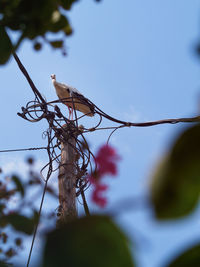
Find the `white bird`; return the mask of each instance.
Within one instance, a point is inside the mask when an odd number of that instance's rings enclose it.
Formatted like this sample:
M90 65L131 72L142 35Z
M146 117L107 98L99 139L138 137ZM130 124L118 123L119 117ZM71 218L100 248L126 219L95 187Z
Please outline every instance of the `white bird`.
M88 99L83 96L77 89L69 85L57 82L56 79L56 75L54 74L51 75L52 82L56 90L56 93L59 98L62 102L64 104L68 107L69 111L69 119L71 114L72 114L72 120L73 118L73 109L77 110L83 113L88 116L94 116L94 106L90 103L89 103Z

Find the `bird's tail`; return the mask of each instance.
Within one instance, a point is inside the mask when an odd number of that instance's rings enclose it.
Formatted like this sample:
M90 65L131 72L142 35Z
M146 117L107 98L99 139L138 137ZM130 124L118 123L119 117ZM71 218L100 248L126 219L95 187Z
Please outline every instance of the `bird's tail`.
M94 113L89 106L82 104L77 104L79 103L75 104L75 108L86 115L91 117L94 116Z

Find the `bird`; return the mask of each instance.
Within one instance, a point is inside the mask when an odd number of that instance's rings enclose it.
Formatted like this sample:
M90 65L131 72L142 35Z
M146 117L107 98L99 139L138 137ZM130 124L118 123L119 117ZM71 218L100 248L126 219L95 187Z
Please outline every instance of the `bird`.
M69 120L71 115L73 120L73 111L74 109L79 111L90 117L94 116L94 105L91 104L88 99L81 94L77 89L69 85L57 82L56 79L56 75L54 74L51 75L52 82L54 86L58 97L62 102L64 104L68 107L69 113Z

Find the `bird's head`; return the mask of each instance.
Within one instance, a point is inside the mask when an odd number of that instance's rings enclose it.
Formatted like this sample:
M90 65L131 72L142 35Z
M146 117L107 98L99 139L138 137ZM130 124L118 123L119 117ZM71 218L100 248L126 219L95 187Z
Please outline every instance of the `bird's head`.
M51 74L51 78L52 80L56 80L56 75L55 74Z

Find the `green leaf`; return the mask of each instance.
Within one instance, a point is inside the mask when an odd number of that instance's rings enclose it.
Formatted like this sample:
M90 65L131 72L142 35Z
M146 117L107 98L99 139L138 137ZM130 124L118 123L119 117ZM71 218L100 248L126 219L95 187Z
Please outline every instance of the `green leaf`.
M69 27L69 22L67 18L65 16L61 15L60 16L54 23L54 21L50 22L52 23L48 25L50 26L48 26L50 31L55 32L61 31L62 30L64 31L66 27Z
M35 42L34 44L34 48L37 52L38 51L42 49L42 44L38 42ZM28 164L32 164L31 161L30 162L28 158Z
M67 36L72 34L73 33L73 29L72 29L70 24L68 24L63 30L65 34L66 36L67 34Z
M17 231L22 232L26 234L31 235L33 232L35 225L35 217L31 218L26 217L17 213L13 213L8 215L2 216L1 215L0 222L0 226L3 227L9 224Z
M174 260L168 265L166 266L169 267L199 267L200 265L200 244L198 244L189 249L184 252Z
M4 27L2 26L0 26L0 40L1 38L0 45L0 64L5 64L8 60L9 59L13 49L12 44L8 35L6 32Z
M14 175L12 177L12 181L14 182L16 186L16 190L20 193L21 193L21 196L24 197L24 193L25 194L23 185L20 180L19 177L18 177Z
M52 47L57 48L61 48L63 45L63 41L62 40L58 40L56 41L51 41L50 43Z
M4 204L0 204L0 213L3 213L4 209L6 209L6 205L3 203Z
M5 232L1 232L0 234L0 238L4 244L7 243L8 237L8 236Z
M193 211L198 204L200 192L200 125L198 124L188 129L181 134L175 142L170 152L160 163L160 165L154 175L151 190L151 197L157 219L175 219L187 215Z
M79 1L80 0L60 0L60 2L63 8L67 10L70 10L72 6L72 4Z
M100 267L104 266L115 267L130 267L134 266L126 237L121 231L112 221L109 217L101 216L92 216L88 217L84 217L71 222L53 231L48 235L43 260L43 267L50 267L57 266L62 267L66 266L81 267Z
M0 267L10 267L14 265L12 264L11 264L5 261L0 260Z
M17 254L15 250L15 248L14 250L11 246L5 253L5 254L7 258L11 258Z

